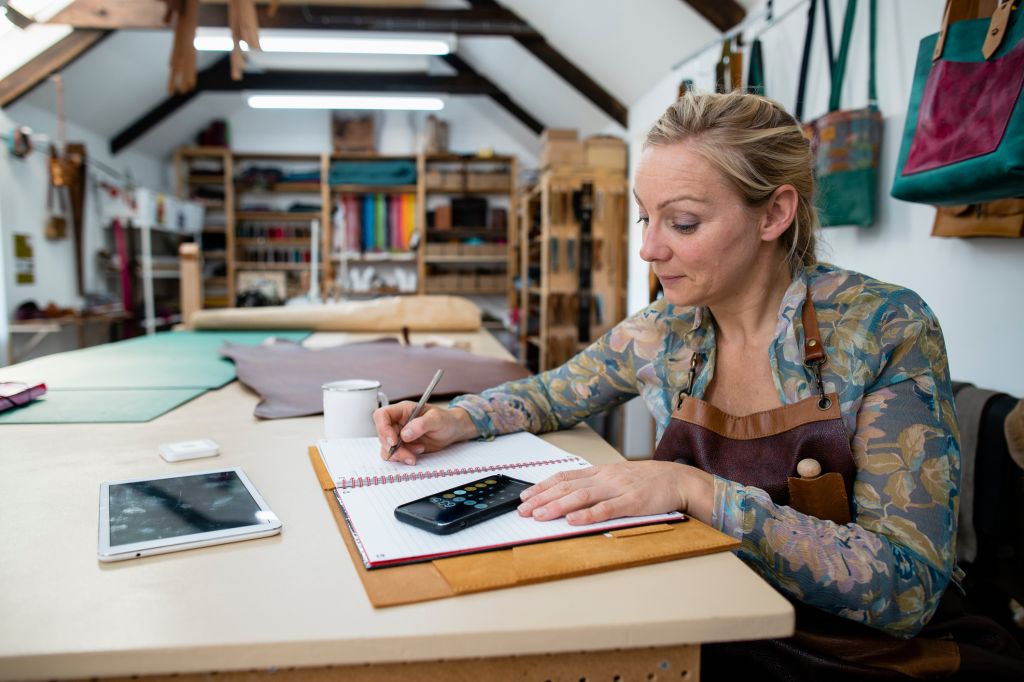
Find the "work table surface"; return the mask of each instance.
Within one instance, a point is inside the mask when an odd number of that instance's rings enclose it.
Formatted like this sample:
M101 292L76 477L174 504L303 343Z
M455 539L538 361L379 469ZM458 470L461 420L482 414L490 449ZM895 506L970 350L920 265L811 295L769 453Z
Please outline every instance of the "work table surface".
M793 611L788 602L730 552L381 610L370 605L310 466L306 448L322 435L322 417L261 421L252 415L258 397L236 381L206 394L150 422L133 424L7 425L0 427L0 516L5 544L0 562L0 679L42 679L422 660L638 647L786 636L793 630ZM282 521L283 533L273 537L108 564L97 561L98 491L103 481L198 471L240 465ZM596 463L616 461L620 456L589 428L544 435L545 440ZM169 464L156 454L159 443L212 437L222 448L219 457ZM504 351L488 333L443 335L469 341L476 352L503 357ZM381 335L319 333L306 342L314 347ZM413 335L414 342L434 335Z

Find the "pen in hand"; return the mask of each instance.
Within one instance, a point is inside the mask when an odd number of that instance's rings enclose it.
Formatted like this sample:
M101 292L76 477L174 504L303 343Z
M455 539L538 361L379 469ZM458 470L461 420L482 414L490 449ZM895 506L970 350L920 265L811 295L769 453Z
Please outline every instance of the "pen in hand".
M443 369L439 369L436 373L419 401L412 411L402 428L417 417L430 398L433 392L443 375ZM387 457L385 461L389 461L398 449L403 443L401 436L401 429L399 429L398 438L396 443L390 447Z

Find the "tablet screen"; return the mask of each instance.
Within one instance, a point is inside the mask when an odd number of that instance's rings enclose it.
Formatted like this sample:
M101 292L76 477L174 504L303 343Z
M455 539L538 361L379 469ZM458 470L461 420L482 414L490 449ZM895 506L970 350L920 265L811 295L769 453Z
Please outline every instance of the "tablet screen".
M259 513L261 508L234 470L115 484L109 486L110 545L115 546L262 524L266 523Z

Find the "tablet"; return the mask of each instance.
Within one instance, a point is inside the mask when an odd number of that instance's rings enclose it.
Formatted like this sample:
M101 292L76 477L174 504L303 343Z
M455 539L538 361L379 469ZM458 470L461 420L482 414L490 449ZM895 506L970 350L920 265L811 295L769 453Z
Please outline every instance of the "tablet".
M239 467L184 475L176 474L160 477L128 480L103 483L100 489L98 558L102 561L114 561L262 537L279 533L282 524Z

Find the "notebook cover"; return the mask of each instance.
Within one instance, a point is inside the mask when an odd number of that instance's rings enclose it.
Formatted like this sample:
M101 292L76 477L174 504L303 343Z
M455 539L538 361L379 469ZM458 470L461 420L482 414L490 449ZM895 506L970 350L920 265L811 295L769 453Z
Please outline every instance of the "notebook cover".
M439 559L431 562L368 570L364 566L334 492L334 484L315 446L310 446L308 452L315 473L370 602L377 608L438 599L462 594L509 587L730 550L739 546L739 541L727 536L692 518L680 523L651 525L611 531L607 533L520 546L509 549Z

